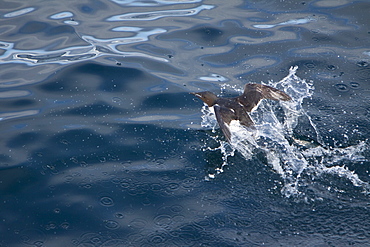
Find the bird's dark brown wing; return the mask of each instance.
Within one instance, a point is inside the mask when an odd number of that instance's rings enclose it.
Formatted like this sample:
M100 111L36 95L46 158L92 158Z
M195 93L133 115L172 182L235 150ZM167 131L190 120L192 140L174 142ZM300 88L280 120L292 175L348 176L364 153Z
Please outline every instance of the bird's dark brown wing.
M227 140L230 142L231 138L231 133L228 126L226 125L229 125L231 121L235 119L234 112L229 108L223 107L217 104L213 106L218 124Z
M246 111L250 112L257 106L260 101L260 100L265 99L280 100L285 101L291 100L291 97L285 93L279 90L269 86L258 84L247 84L246 83L245 88L243 95L237 97L237 101L241 104Z
M214 108L215 113L217 121L220 127L226 138L230 143L231 139L231 133L229 127L231 121L234 120L239 120L241 124L247 127L252 127L254 123L253 122L249 116L243 109L241 106L233 108L229 108L227 107L221 106L217 104L213 106Z

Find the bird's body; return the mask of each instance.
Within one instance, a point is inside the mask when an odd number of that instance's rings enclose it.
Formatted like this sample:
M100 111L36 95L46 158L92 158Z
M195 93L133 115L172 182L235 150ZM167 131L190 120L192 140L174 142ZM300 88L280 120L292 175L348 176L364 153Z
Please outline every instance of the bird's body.
M211 92L208 91L196 93L192 93L205 102L209 107L213 107L216 117L217 121L227 140L230 142L231 138L231 134L229 128L230 122L234 120L239 120L240 124L250 128L254 128L254 123L250 117L247 112L250 112L257 107L261 99L265 99L280 100L286 101L291 100L290 96L283 92L277 89L273 88L269 86L258 84L246 84L245 87L244 92L241 96L230 98L220 98Z

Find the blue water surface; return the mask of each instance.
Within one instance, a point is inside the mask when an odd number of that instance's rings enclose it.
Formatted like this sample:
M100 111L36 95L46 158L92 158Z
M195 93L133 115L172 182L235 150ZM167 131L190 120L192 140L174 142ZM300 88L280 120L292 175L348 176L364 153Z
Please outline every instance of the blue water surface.
M0 151L0 246L295 246L370 246L369 148L370 86L370 5L369 1L329 0L290 1L266 0L231 1L171 0L130 0L36 1L0 0ZM202 127L202 102L188 92L209 90L219 95L224 87L242 88L246 82L264 83L282 80L293 66L298 66L297 76L313 85L312 96L305 98L301 105L307 116L300 120L288 140L298 139L334 153L333 161L326 161L326 154L316 155L316 162L339 171L335 173L312 174L304 173L298 194L285 194L285 178L275 170L264 152L257 150L251 159L247 159L238 152L227 160L222 172L213 178L208 177L224 163L222 151L208 149L218 147L219 143L211 129ZM334 159L343 149L347 159Z

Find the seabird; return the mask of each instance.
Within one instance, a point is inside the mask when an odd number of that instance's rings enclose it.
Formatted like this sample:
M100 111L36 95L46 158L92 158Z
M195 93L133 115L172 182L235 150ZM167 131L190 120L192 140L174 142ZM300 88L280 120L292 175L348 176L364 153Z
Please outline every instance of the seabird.
M266 99L288 101L292 98L285 93L279 90L269 86L258 84L253 84L249 83L245 85L243 94L241 96L230 98L220 98L216 96L216 95L209 91L199 92L195 93L191 93L199 98L206 103L209 107L213 107L216 117L218 123L227 140L230 142L231 138L231 133L229 129L230 122L233 120L238 120L240 124L250 128L254 128L254 123L250 117L247 112L253 111L258 105L261 99Z

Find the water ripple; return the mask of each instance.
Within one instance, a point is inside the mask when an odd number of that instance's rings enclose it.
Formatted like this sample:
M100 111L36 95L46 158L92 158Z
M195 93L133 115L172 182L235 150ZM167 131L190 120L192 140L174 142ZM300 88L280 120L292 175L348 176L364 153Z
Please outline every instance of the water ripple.
M91 45L85 46L78 46L70 47L54 51L47 51L42 49L36 50L22 50L14 49L14 43L0 42L0 48L6 51L0 56L0 62L8 62L25 63L29 65L47 64L50 63L66 64L79 61L87 60L106 55L117 55L127 57L144 57L163 62L168 62L166 58L161 58L137 52L124 52L119 50L118 46L147 41L149 36L166 32L166 30L162 28L153 28L155 29L144 31L139 29L136 35L131 37L106 39L99 39L92 36L86 35L81 36L81 38ZM122 31L119 28L114 31Z

